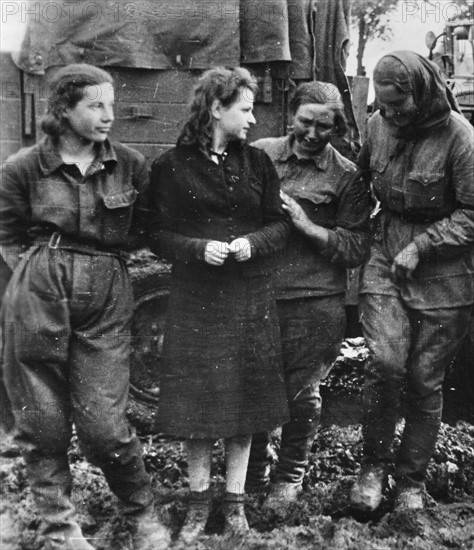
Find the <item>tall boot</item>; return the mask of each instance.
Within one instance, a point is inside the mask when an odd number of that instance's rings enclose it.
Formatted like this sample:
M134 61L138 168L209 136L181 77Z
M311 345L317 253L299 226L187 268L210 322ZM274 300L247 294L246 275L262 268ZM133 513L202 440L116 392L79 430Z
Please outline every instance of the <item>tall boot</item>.
M274 452L271 447L270 442L270 434L267 432L253 434L245 485L245 491L248 493L259 493L264 491L268 486L270 482L270 473L271 465L275 460Z
M298 496L302 489L302 484L314 438L316 434L318 424L317 420L303 419L295 419L284 425L282 430L281 443L279 458L276 469L275 481L272 485L268 496L265 502L265 507L270 508L279 508L297 500Z
M54 457L34 459L25 456L27 472L37 510L43 521L42 535L44 540L44 550L94 550L84 537L80 527L75 520L75 509L70 499L71 494L72 482L67 456L58 455Z
M423 483L425 477L428 464L435 450L440 424L441 412L427 413L420 411L413 411L408 407L404 429L396 462L395 475L396 481L415 485Z
M179 536L179 542L188 547L198 540L200 536L204 533L207 521L209 516L211 504L211 490L209 489L203 491L190 491L188 505L187 515Z
M154 501L150 478L146 471L141 454L141 446L138 439L135 435L122 452L119 460L104 460L103 455L100 460L94 459L101 468L111 489L121 502L121 509L131 525L132 537L135 550L163 550L169 547L170 541L170 532L159 520L155 512Z
M249 531L249 525L245 513L244 507L245 495L242 493L236 493L226 492L224 502L224 511L225 521L223 535L229 537L239 537L245 534Z
M169 531L158 519L153 502L145 509L127 516L132 528L132 537L134 550L165 550L169 547L171 539Z

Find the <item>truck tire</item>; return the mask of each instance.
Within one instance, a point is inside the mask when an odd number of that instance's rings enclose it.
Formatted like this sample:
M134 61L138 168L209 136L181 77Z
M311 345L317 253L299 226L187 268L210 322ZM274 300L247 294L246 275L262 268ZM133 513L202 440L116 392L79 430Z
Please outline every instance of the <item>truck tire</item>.
M160 386L161 360L164 328L168 303L170 270L169 265L161 262L149 252L150 256L142 256L138 262L130 263L129 268L134 294L135 304L132 325L132 346L130 366L130 386L128 416L133 425L142 433L150 433L154 432L159 403Z

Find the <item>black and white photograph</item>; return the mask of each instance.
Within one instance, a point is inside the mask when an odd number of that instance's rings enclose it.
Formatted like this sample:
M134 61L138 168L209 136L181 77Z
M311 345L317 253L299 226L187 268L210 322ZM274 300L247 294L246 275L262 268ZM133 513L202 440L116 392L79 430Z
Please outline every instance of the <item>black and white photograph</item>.
M0 549L5 550L474 550L474 0L0 0Z

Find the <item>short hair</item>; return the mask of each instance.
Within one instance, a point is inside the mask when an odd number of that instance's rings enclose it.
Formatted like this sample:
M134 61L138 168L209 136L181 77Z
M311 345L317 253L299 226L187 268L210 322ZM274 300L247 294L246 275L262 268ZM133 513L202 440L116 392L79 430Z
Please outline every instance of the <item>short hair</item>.
M337 88L332 84L324 82L313 81L303 83L298 86L294 92L289 103L290 112L294 116L301 105L310 104L318 104L325 105L333 111L335 116L334 122L335 136L343 136L347 134L348 128L346 117L344 111L344 107L341 96Z
M194 94L190 106L190 115L182 130L177 142L178 145L186 145L197 144L203 152L208 152L212 138L212 118L211 109L214 100L218 99L224 107L228 107L238 100L239 95L243 90L250 89L255 95L258 88L256 78L246 69L241 67L231 68L217 67L204 72L194 90Z
M84 97L84 90L87 86L96 85L107 83L113 84L113 79L111 75L103 69L87 64L71 64L60 69L55 73L49 81L47 87L47 110L46 114L41 121L41 129L47 134L53 137L57 137L65 131L64 123L62 114L65 108L72 108Z

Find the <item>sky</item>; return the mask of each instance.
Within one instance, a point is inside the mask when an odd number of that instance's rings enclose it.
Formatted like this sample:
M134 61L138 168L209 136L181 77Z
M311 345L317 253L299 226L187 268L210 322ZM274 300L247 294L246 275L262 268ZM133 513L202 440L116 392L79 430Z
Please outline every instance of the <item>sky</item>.
M428 31L433 31L437 36L441 33L447 18L457 13L459 9L457 5L449 0L430 1L430 6L424 1L401 1L398 8L390 17L390 21L393 31L393 36L387 41L381 39L371 40L367 44L363 62L367 72L367 76L371 76L376 63L382 56L394 50L401 49L407 49L415 51L423 56L427 56L429 51L425 44L425 36ZM351 45L347 65L346 74L355 76L357 64L357 45L358 39L357 28L351 28ZM371 85L369 96L369 102L373 97L373 90Z
M372 71L377 60L385 54L396 49L411 49L423 55L428 55L428 50L425 44L425 34L431 30L437 35L442 32L445 21L449 16L458 12L457 6L449 0L431 1L429 5L422 1L407 1L400 2L398 9L390 17L390 21L393 31L393 36L387 41L380 39L368 41L364 58L364 63L368 73ZM348 62L347 74L355 74L357 65L356 54L358 37L356 28L351 28L351 47Z

